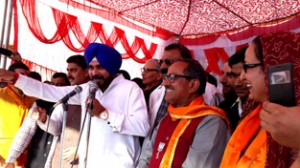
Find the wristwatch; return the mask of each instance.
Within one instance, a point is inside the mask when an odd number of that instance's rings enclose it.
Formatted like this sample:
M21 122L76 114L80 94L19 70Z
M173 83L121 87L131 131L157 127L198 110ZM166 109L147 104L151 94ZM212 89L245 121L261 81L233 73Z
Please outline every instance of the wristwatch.
M99 118L105 121L105 119L106 121L109 115L107 110L105 110L101 112L99 116Z

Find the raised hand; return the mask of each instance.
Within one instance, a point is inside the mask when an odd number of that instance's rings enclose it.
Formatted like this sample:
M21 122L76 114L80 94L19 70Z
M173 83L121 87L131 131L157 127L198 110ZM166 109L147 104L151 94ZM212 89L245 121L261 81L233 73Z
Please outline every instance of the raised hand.
M19 54L20 53L14 50L10 50L12 51L11 57L10 57L13 61L17 62L21 62L22 60L21 55Z
M300 116L300 106L288 107L282 106L278 104L268 102L264 102L263 106L263 110L260 113L261 122L261 126L267 130L271 135L274 140L281 144L289 147L294 148L300 149L300 124L299 120Z
M106 110L102 105L97 99L94 99L93 102L93 108L92 112L89 112L93 115L99 117L100 113ZM90 99L88 98L87 97L86 104L88 105L90 103Z

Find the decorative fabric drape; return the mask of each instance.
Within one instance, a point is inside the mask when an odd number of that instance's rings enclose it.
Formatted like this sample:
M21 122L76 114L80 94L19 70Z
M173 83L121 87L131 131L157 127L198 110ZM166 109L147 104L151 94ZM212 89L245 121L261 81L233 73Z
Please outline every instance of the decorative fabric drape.
M23 38L18 35L19 24L18 21L18 17L25 17L29 29L34 37L42 43L51 44L61 41L72 51L79 53L83 52L85 47L91 42L98 41L113 47L120 45L124 48L122 55L123 59L132 59L136 62L142 64L147 60L160 53L162 44L155 42L149 42L149 36L152 38L158 38L165 41L166 46L172 37L173 39L176 35L165 30L155 27L157 28L151 30L144 28L108 11L84 5L75 1L64 0L60 0L61 3L66 3L71 8L75 8L102 17L107 20L111 19L118 23L140 32L139 36L135 35L133 39L129 40L126 35L126 31L117 26L113 26L112 30L108 33L105 29L106 25L100 21L91 21L90 24L83 29L78 17L61 10L54 8L56 7L49 6L50 11L48 17L53 18L56 27L51 37L44 35L48 33L41 28L46 25L41 25L41 17L38 16L38 5L39 1L35 0L30 1L26 0L14 0L14 26L15 30L14 41L14 47L17 51L18 49L19 40ZM230 56L220 44L220 42L211 46L209 44L216 43L218 38L214 37L208 37L196 42L188 42L187 39L180 38L179 41L188 46L192 53L198 53L203 51L204 63L199 60L203 65L207 65L205 71L219 75L221 74L220 65L227 60ZM234 42L237 50L241 47L245 46L250 39L245 40L248 36L239 39L232 35L228 35L228 39L241 40ZM52 74L51 67L47 66L47 68L37 64L32 59L29 65L33 65L42 69L46 69L47 75ZM148 36L148 40L142 36L141 32ZM205 45L209 45L209 47L200 48ZM196 44L201 46L192 46ZM215 47L219 45L219 49ZM17 3L21 4L18 7ZM139 54L143 56L136 56ZM18 10L19 7L22 10Z
M36 7L36 1L20 0L22 8L23 14L27 21L29 27L34 36L40 41L47 44L51 44L56 42L62 40L67 47L71 50L75 52L83 52L85 48L88 44L97 40L98 39L103 43L115 47L120 41L126 52L122 55L123 59L131 58L137 62L142 63L151 58L155 52L158 44L151 43L151 44L148 50L144 40L136 36L131 45L127 40L124 31L116 27L114 27L110 35L105 32L101 23L92 22L90 26L86 35L84 35L77 17L68 14L58 10L52 7L52 12L57 28L55 33L50 39L45 36L40 24L39 18L37 14ZM75 47L71 40L70 35L70 31L75 34L76 40L80 43L81 47ZM144 57L140 58L136 56L137 52L141 49L143 53ZM15 5L15 11L17 11L17 5ZM16 39L18 39L18 35L17 35ZM17 21L15 19L15 24ZM17 42L15 40L15 45Z

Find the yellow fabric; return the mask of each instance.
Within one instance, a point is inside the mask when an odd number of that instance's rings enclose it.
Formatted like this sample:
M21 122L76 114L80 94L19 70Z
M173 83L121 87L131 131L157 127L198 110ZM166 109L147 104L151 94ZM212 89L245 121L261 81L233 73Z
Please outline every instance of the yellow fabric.
M193 100L189 105L189 106L182 107L178 107L176 108L171 105L168 106L168 111L173 120L175 120L180 119L179 123L176 127L173 133L167 146L166 151L162 160L160 167L163 168L170 168L172 164L177 144L180 137L184 132L190 123L192 119L205 116L208 115L216 115L224 119L227 123L229 126L229 122L224 111L216 107L210 106L208 106L204 104L204 100L202 96L200 96Z
M34 98L29 97L25 96L16 88L10 85L9 84L6 88L0 89L0 155L6 159L8 154L9 149L14 138L23 121L25 117L28 113L29 108L31 107L35 100Z
M261 168L265 167L266 156L267 150L267 135L265 130L260 127L260 122L259 113L262 108L261 103L257 108L246 116L241 122L236 129L234 133L230 139L226 147L221 164L220 168L250 168L248 167L255 168Z

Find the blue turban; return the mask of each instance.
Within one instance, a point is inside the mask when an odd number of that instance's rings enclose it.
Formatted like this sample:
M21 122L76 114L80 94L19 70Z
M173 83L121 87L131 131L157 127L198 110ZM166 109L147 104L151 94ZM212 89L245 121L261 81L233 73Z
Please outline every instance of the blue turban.
M104 44L96 43L90 43L85 50L84 55L86 62L89 66L89 64L93 59L95 56L99 63L105 70L109 72L110 75L115 75L119 70L121 66L122 62L122 58L119 52L113 48Z

